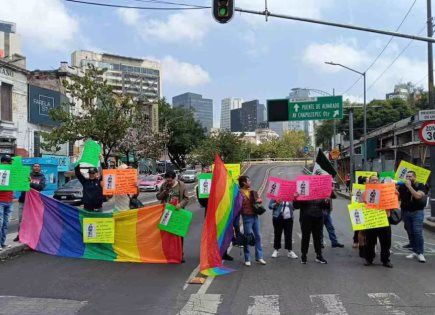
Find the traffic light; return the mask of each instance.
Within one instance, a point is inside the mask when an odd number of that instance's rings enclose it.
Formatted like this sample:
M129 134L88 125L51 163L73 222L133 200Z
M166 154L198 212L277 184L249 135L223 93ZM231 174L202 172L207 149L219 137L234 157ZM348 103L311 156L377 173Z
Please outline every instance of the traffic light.
M233 17L234 11L234 0L212 0L213 2L213 15L217 22L222 23L227 23Z

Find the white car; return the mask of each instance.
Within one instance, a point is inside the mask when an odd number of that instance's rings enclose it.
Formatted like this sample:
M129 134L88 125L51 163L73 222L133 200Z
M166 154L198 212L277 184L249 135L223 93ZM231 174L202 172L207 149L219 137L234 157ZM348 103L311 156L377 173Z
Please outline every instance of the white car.
M195 170L187 170L181 175L180 180L186 183L192 183L196 182L197 178L197 171Z

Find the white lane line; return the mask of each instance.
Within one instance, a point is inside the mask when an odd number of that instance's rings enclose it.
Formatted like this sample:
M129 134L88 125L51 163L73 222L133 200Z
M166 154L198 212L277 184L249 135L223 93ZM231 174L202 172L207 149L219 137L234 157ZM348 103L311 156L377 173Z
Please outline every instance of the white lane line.
M253 297L253 304L251 304L248 308L247 314L250 315L280 315L279 304L279 295L264 295L260 296L251 296L252 299Z
M189 276L188 279L183 287L183 290L186 290L190 283L189 282L198 274L199 270L199 266L200 268L199 264L192 272Z
M426 293L424 294L428 297L435 297L435 293Z
M320 295L310 295L310 299L317 309L323 307L328 312L316 312L316 315L348 315L348 314L338 294L324 294Z
M408 237L400 236L401 235L392 234L393 236L401 238L408 240ZM424 244L435 246L435 244L427 242L424 242Z
M394 293L369 293L368 295L370 298L375 300L379 305L384 306L387 311L388 314L397 315L407 315L404 311L397 309L394 304L398 304L399 300L400 302L400 297Z
M191 294L189 299L183 308L177 315L206 315L217 314L218 308L222 301L222 296L219 294Z
M86 301L82 301L48 298L35 298L16 296L0 296L0 314L18 315L25 314L40 314L53 315L58 314L73 315L78 313L82 308L89 303Z

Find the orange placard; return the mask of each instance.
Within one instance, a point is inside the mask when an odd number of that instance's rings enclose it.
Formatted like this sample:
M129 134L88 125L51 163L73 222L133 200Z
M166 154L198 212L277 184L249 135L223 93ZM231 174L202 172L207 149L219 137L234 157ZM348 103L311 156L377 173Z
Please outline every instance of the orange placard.
M103 172L103 195L116 195L137 194L137 169L104 169Z
M365 196L366 208L373 209L384 209L386 210L391 209L395 209L399 208L399 202L398 197L396 193L396 187L394 183L386 183L384 184L366 184Z

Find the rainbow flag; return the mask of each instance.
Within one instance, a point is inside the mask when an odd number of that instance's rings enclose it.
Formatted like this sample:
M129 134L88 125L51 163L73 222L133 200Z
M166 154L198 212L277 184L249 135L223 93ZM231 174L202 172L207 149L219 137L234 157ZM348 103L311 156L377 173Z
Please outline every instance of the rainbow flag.
M92 259L125 262L154 263L181 263L182 254L181 237L159 230L157 226L164 209L164 205L158 205L132 210L115 213L93 213L78 209L41 194L32 189L27 193L23 213L23 218L20 229L20 240L34 250L44 253L59 256ZM84 243L82 228L84 218L114 218L115 226L115 240L113 244L90 243Z
M239 187L229 174L219 156L216 154L215 165L213 171L213 175L210 195L207 208L207 213L201 239L200 270L202 274L210 276L223 275L235 270L227 268L222 265L222 258L229 246L233 236L233 222L240 212L242 201L242 197L239 193Z

